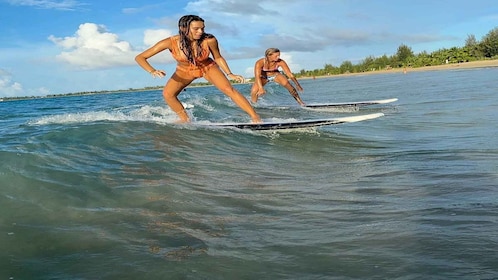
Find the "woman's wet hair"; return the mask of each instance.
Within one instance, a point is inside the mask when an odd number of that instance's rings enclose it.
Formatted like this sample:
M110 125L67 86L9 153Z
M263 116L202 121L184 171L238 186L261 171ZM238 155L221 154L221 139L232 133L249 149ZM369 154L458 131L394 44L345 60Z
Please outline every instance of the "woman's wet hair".
M190 63L195 64L194 51L188 36L190 31L190 24L195 21L199 21L204 23L204 19L196 15L185 15L180 18L178 23L180 39L180 48L184 53ZM214 36L208 33L204 33L198 41L197 39L196 49L197 47L197 57L202 56L202 49L201 45L204 39L209 38Z

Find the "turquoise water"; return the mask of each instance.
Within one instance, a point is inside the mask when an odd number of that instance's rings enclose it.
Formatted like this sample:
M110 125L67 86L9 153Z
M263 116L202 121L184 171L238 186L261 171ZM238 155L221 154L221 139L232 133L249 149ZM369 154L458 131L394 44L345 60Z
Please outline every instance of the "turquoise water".
M399 98L396 103L353 109L347 108L326 112L302 110L284 89L271 85L256 107L262 118L269 121L319 118L383 112L385 116L375 120L281 133L248 132L173 124L177 118L164 104L160 91L138 92L0 102L0 279L395 279L498 279L498 103L498 68L478 69L327 78L300 81L305 90L300 96L308 103L339 102ZM213 87L188 88L180 97L197 123L249 121L249 117ZM237 85L238 89L247 95L251 85Z

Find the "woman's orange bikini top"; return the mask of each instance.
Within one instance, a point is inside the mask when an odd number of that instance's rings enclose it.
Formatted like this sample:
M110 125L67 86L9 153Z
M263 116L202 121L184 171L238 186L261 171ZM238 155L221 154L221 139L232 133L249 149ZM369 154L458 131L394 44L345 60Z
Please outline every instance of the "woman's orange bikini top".
M180 51L180 45L179 41L180 37L179 35L175 36L170 37L172 43L172 47L170 51L174 59L178 61L180 63L189 63L188 59L185 54L181 49ZM201 47L202 51L201 55L194 58L195 62L201 64L205 64L202 62L207 62L205 61L209 59L210 52L207 40L205 40L201 43Z

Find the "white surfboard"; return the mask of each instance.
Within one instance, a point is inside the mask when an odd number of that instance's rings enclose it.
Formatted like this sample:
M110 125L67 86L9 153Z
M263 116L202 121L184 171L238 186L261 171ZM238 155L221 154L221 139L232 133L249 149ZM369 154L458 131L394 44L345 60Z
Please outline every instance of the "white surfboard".
M195 124L202 126L224 128L229 128L255 130L261 131L262 130L275 130L294 129L316 127L322 126L356 122L378 118L385 115L382 113L373 113L375 114L370 114L347 117L320 119L301 120L295 121L270 122L258 123L217 123Z
M396 101L399 99L395 98L394 98L389 99L375 100L365 101L349 102L333 103L311 104L307 104L302 108L311 109L324 109L338 107L354 107L374 105L391 103Z

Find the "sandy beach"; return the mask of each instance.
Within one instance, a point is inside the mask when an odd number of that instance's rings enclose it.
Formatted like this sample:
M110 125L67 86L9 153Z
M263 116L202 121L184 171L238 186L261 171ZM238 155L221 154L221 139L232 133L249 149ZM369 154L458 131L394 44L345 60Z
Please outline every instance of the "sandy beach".
M498 67L498 59L494 60L486 60L469 62L461 63L451 63L434 66L430 66L413 68L409 67L405 68L396 68L388 70L380 70L357 73L353 73L336 75L333 76L346 76L369 75L374 74L397 73L404 73L424 71L435 71L439 70L460 69L478 68L493 67ZM300 79L304 79L306 77L300 77ZM325 77L331 77L329 76L322 76ZM318 76L314 78L319 78Z

